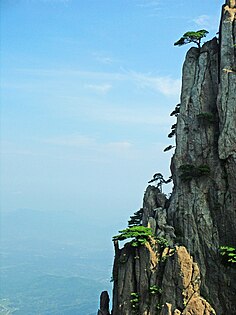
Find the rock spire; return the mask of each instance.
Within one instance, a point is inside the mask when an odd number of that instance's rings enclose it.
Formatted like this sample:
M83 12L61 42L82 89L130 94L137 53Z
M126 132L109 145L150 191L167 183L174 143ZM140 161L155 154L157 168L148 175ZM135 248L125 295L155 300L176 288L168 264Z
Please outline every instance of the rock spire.
M185 315L189 314L204 315L236 315L236 264L222 258L221 251L222 246L232 252L236 246L236 0L227 0L222 8L219 36L206 43L200 49L192 47L187 53L183 66L181 98L176 128L176 149L171 161L171 168L173 183L173 191L169 199L155 186L149 185L144 195L142 225L152 228L153 236L143 246L132 246L132 243L127 243L120 249L116 241L113 274L114 281L112 315Z

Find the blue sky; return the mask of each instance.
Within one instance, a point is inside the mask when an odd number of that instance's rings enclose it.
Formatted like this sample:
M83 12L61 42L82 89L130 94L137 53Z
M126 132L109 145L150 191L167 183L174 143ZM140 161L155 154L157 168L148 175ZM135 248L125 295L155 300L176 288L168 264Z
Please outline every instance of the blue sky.
M122 228L130 215L142 205L143 193L149 180L155 172L161 172L168 178L170 158L173 152L163 153L163 149L174 142L167 137L171 126L176 120L168 115L179 101L181 74L181 70L185 54L189 46L179 48L172 45L185 31L207 28L210 32L208 39L212 38L218 30L222 1L216 0L180 1L136 0L1 0L1 148L2 152L1 165L1 206L4 211L26 208L49 211L73 211L86 218L108 223L114 221Z

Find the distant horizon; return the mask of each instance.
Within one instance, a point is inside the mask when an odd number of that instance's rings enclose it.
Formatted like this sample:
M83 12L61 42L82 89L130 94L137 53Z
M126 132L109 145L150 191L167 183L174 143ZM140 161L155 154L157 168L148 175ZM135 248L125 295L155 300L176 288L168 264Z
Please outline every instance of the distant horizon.
M76 313L86 315L91 312L95 313L98 306L98 300L101 290L111 290L111 283L110 283L113 255L112 243L108 234L98 232L103 228L96 225L96 229L92 229L91 225L82 224L78 225L80 221L80 215L75 221L75 216L67 212L60 214L47 211L29 211L24 211L1 213L1 262L0 279L1 283L0 302L0 309L4 308L10 314L47 314L53 311L57 314L65 311L72 315ZM17 308L18 312L12 312Z

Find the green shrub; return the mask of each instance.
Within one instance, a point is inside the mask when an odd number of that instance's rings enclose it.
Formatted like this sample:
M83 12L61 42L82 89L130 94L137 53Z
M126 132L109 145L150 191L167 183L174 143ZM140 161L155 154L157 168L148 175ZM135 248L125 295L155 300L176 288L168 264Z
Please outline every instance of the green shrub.
M121 233L113 237L113 241L117 240L121 240L132 239L131 244L132 246L137 247L145 244L149 241L152 236L153 238L153 233L151 228L149 228L142 226L132 226L118 232Z
M236 249L235 247L225 246L221 246L220 249L220 255L222 256L223 260L224 263L229 264L236 264Z
M156 304L156 315L159 315L162 309L162 305L160 302Z
M167 239L163 237L158 237L156 238L158 245L159 243L160 248L163 249L167 247L169 247L169 243Z
M201 123L207 125L205 124L210 124L215 122L215 119L213 114L211 113L205 112L203 112L199 114L198 113L197 118Z
M131 307L133 311L137 312L139 305L139 297L138 293L134 292L133 291L130 295L131 298L130 299Z
M162 289L156 285L152 285L151 287L150 285L149 291L151 295L161 294L162 293Z
M181 171L180 177L183 181L187 181L192 179L194 178L198 178L204 176L206 176L210 174L210 169L208 165L203 164L197 167L191 164L184 164L186 165L182 165L179 167L180 173Z
M210 174L210 169L208 165L203 165L205 164L201 165L195 168L195 176L198 177Z
M185 181L192 179L194 177L193 173L194 175L194 169L195 169L194 165L188 164L184 164L186 165L181 165L179 168L179 169L181 172L180 178Z

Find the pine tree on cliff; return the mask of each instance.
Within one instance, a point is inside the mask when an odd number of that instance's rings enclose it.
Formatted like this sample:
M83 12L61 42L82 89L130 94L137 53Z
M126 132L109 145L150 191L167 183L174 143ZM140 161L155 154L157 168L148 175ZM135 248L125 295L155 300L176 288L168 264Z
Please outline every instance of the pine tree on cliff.
M209 33L208 31L203 29L204 30L192 31L186 32L178 41L173 44L176 46L182 46L190 43L194 43L197 44L197 45L200 50L201 46L201 42L202 38L207 37L205 36Z

